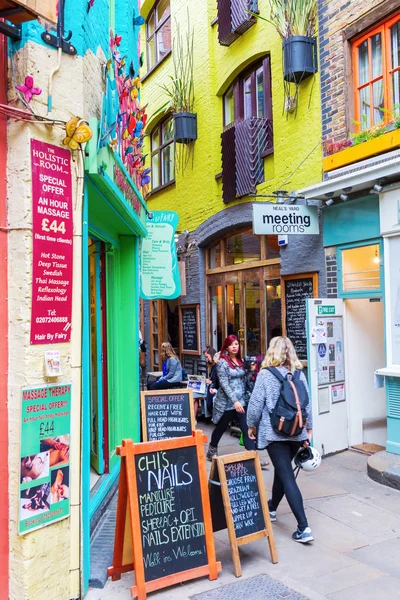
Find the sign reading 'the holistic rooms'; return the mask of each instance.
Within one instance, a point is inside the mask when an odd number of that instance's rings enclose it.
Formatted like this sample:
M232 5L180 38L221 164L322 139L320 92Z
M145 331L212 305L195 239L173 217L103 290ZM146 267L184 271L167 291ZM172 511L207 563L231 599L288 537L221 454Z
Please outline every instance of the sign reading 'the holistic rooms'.
M312 206L285 204L269 204L257 203L253 205L253 228L254 234L263 235L268 234L287 235L285 234L319 235L318 211L317 207Z

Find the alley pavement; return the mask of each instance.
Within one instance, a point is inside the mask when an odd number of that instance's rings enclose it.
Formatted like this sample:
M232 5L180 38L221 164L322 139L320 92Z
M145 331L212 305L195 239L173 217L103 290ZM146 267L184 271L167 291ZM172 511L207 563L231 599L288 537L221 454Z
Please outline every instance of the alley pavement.
M295 543L290 536L296 528L295 520L285 500L277 510L277 521L273 526L279 562L275 565L271 564L267 539L251 543L240 548L242 571L242 580L263 574L268 575L311 600L393 600L400 597L400 491L377 484L367 476L367 456L351 450L323 459L320 469L312 473L300 473L298 480L305 502L307 516L315 539L313 543L305 545ZM201 578L147 595L150 600L185 600L202 592L214 590L238 581L234 574L227 530L215 534L217 560L222 561L222 572L216 582ZM133 583L133 573L123 574L120 581L114 582L108 581L104 589L90 589L86 600L130 600L130 588ZM219 455L242 451L237 438L225 433L220 443ZM266 489L269 497L273 478L273 466L263 472ZM199 423L199 427L209 436L213 427Z

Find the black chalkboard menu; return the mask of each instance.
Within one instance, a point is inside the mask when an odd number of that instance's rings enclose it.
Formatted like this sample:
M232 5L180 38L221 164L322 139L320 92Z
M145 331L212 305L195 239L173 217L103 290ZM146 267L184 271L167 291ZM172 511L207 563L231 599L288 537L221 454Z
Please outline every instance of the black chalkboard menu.
M200 325L199 321L200 317L199 305L180 305L179 309L180 311L180 344L181 352L185 354L192 354L197 355L201 354L200 341Z
M192 390L185 390L174 389L170 390L150 391L141 392L141 403L142 421L143 441L155 441L191 435L194 428L194 419Z
M209 493L213 528L214 532L227 529L229 536L235 573L238 578L241 574L241 568L238 547L266 536L269 543L272 562L277 562L276 552L259 458L256 451L223 456L214 459L211 468L209 479Z
M306 275L304 276L296 276L284 278L284 319L286 334L294 344L296 352L300 360L307 361L306 315L306 300L315 296L316 280L316 275Z
M192 446L185 448L177 448L135 456L136 472L139 507L144 568L146 581L150 581L170 575L174 573L199 567L207 564L206 544L198 465L196 448Z

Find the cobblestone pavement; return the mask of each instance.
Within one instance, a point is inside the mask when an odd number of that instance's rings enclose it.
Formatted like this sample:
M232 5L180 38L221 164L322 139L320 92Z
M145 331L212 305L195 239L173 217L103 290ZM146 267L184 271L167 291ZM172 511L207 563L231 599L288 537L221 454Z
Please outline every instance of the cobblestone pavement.
M315 539L314 543L306 545L297 544L290 539L296 525L286 501L282 502L277 512L277 522L273 524L279 562L274 566L270 561L267 540L262 540L243 546L240 550L243 576L241 580L265 574L312 600L394 600L400 598L400 492L373 482L367 475L367 456L353 451L349 451L324 459L320 468L313 474L300 473L298 481L304 497L308 519ZM222 562L222 572L217 581L209 581L206 577L149 594L149 600L183 600L204 592L220 589L223 598L223 586L238 582L234 575L227 530L215 534L217 559ZM117 582L108 581L104 589L90 589L86 600L130 600L130 587L133 583L133 573L127 573ZM237 438L225 434L220 444L219 455L241 451ZM268 496L272 485L273 467L263 472ZM206 425L202 428L209 437L212 427Z

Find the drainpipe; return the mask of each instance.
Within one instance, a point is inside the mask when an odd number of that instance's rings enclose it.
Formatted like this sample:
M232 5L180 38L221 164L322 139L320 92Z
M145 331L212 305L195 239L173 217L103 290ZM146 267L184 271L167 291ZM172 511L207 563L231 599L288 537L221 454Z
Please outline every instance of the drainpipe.
M64 32L64 14L65 0L59 0L57 28L57 64L55 68L51 71L49 75L48 94L48 110L47 117L52 111L53 100L52 96L53 92L53 80L54 76L59 70L61 65L62 51L63 40Z

